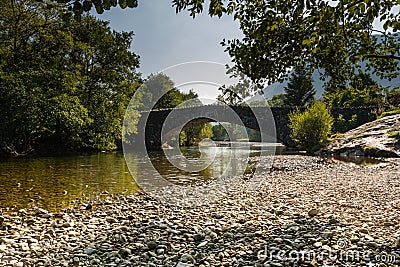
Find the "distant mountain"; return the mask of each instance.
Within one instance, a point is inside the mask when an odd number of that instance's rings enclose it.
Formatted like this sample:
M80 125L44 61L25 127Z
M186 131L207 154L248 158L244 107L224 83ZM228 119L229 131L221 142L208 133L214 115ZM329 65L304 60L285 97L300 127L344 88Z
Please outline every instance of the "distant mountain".
M287 85L288 81L286 80L281 83L277 82L270 85L263 89L264 95L256 95L245 102L249 103L255 100L261 100L263 96L266 99L271 99L275 95L285 93L284 89ZM313 73L312 77L314 81L313 84L316 90L316 99L321 98L324 91L323 87L324 81L322 81L319 73L316 69ZM391 89L396 87L400 87L400 76L390 81L386 79L380 79L377 75L372 74L371 76L373 79L384 87L388 87ZM290 76L292 74L289 74L289 78Z

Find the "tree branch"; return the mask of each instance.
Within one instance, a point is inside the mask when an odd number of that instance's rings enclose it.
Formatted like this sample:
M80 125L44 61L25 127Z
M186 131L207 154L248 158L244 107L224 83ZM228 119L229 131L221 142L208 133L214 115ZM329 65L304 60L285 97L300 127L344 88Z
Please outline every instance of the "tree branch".
M400 56L390 55L377 55L371 54L366 56L368 57L366 58L370 58L385 59L391 59L400 60Z

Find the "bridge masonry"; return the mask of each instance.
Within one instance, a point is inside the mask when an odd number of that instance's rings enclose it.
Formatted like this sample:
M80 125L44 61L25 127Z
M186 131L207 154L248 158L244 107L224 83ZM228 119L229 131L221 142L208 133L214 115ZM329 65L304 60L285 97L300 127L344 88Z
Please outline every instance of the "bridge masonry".
M134 138L134 142L138 142L140 139L145 138L146 147L150 150L160 150L162 145L161 135L161 131L166 133L175 131L183 126L181 121L191 121L186 126L191 124L215 121L237 123L238 121L228 114L229 110L226 106L208 105L210 106L203 106L177 109L159 110L142 112L138 125L138 134ZM296 108L284 107L276 107L270 108L271 112L265 112L266 107L246 107L237 106L231 107L240 119L243 125L251 129L260 130L259 124L265 123L271 127L263 127L263 132L271 136L275 136L278 141L289 147L294 147L295 144L291 137L291 131L289 127L289 114ZM344 119L349 120L353 115L357 115L357 120L359 125L372 121L376 118L377 107L362 107L358 108L332 108L331 113L335 119L342 115ZM258 116L256 118L255 114L267 114L267 116ZM274 128L271 122L272 118L275 125ZM304 112L304 107L299 109ZM169 115L168 123L165 122Z

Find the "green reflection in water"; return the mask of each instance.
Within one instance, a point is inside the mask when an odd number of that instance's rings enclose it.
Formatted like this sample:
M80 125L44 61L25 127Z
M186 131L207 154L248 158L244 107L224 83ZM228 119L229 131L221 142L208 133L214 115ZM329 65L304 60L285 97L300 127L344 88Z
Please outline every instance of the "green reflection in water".
M128 194L140 190L132 175L138 178L139 174L149 178L150 183L154 182L150 173L146 176L145 170L137 164L130 164L132 176L126 166L124 155L121 151L113 153L101 153L84 156L62 157L27 159L11 159L0 162L0 213L2 208L13 207L17 209L37 205L53 212L70 205L73 199L85 197L96 200L104 191L114 194ZM212 164L199 172L187 172L175 167L168 161L163 152L151 152L150 156L154 167L166 180L175 184L183 185L216 178L222 175L225 171L240 172L250 167L242 166L231 160L247 158L247 150L239 148L219 147L202 148L202 153L211 154L216 153ZM376 164L382 162L367 158L342 158L335 157L336 160L349 161L363 165ZM188 158L200 158L200 150L196 148L183 148L182 153ZM259 148L252 148L249 158L259 156L261 152ZM131 155L131 159L135 162L140 162L142 159L140 155ZM252 159L248 160L252 165Z
M52 211L55 211L69 205L73 199L85 196L91 199L97 198L102 192L107 191L112 194L136 192L138 188L128 170L122 153L101 153L87 156L62 157L27 159L11 159L0 163L0 208L8 207L23 208L32 205L38 205Z
M28 159L10 159L0 163L0 208L13 207L17 209L37 205L51 211L56 211L70 205L73 199L85 197L96 200L104 191L114 194L128 194L140 190L132 176L146 175L143 169L139 168L137 164L130 164L132 175L130 173L126 165L124 156L122 152L102 153L84 156L60 157ZM196 172L187 172L173 166L167 159L162 151L150 153L153 165L164 178L173 183L182 185L216 178L221 176L224 172L241 173L246 167L237 163L245 157L247 159L247 150L239 148L216 147L202 148L204 154L217 154L211 165L203 170ZM183 148L182 153L188 158L197 158L201 155L199 148ZM142 160L140 155L130 155L131 160L138 162ZM258 156L261 151L252 151L250 156ZM153 175L148 174L150 181Z

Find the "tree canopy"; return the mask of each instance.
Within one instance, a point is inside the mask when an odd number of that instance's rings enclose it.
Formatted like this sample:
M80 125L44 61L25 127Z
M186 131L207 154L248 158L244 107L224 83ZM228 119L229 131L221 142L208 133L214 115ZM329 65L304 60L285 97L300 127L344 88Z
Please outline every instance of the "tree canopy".
M138 107L142 110L173 109L178 106L181 107L190 107L203 105L198 96L192 89L185 93L176 88L170 77L163 73L159 73L155 74L151 74L146 80L139 91L141 94L141 98L142 104ZM193 124L189 123L179 134L179 137L172 137L172 139L168 141L168 144L174 146L178 144L186 146L198 145L200 141L206 138L210 138L212 135L211 124L205 123Z
M281 94L277 94L273 96L270 100L267 100L268 105L271 107L284 107L285 105L286 94L282 93Z
M173 82L170 77L163 73L159 73L155 74L152 74L148 77L143 85L142 90L142 105L139 109L144 110L168 109L177 107L179 105L186 106L197 106L202 105L201 101L198 99L198 95L192 90L187 93L183 93L176 88Z
M237 83L228 86L224 85L217 89L222 92L217 96L217 100L227 105L234 105L232 106L244 104L244 100L248 97L255 93L260 91L258 87L247 77L242 73L238 72L236 68L232 67L230 69L227 65L227 74L232 77L236 77L239 79Z
M313 102L316 91L313 85L313 80L311 74L304 68L296 68L290 77L287 85L285 88L285 95L284 104L287 106L295 107L293 106L302 107L307 106Z
M178 12L187 11L193 17L207 9L209 16L232 15L235 20L239 21L241 29L244 35L244 39L224 40L222 43L233 60L237 71L243 73L259 85L276 82L286 78L292 69L308 64L311 69L317 69L323 72L322 76L330 87L342 88L346 81L351 80L351 76L359 71L363 62L369 70L373 70L382 77L391 78L395 77L399 74L400 45L398 32L400 28L399 17L400 2L396 0L342 0L338 1L318 0L213 0L207 5L205 0L172 0L172 5ZM40 2L44 2L49 6L60 5L70 12L79 17L84 12L93 9L100 13L113 7L128 8L135 8L138 4L138 0L54 0L50 1L36 0ZM384 29L379 29L373 26L378 20Z
M382 86L372 79L370 75L363 73L359 73L361 74L356 75L352 82L348 85L344 87L340 90L329 90L329 88L323 93L324 100L329 106L334 107L355 107L378 106L382 106L389 103L385 101L385 95L387 95L387 89L382 87Z
M29 1L3 1L0 10L1 21L0 26L0 104L0 151L23 153L35 151L48 152L86 150L107 150L114 149L118 146L121 135L122 122L126 106L141 82L136 70L139 65L139 57L129 50L132 43L133 32L116 32L111 30L107 22L100 21L91 16L83 16L80 21L62 18L62 10L56 8L48 9L42 4Z
M123 9L127 8L135 8L139 5L137 0L49 0L51 1L45 0L34 0L37 2L44 3L46 7L50 9L56 7L60 7L64 9L65 15L69 15L74 14L75 16L79 17L85 12L95 9L98 14L102 14L105 10L109 10L114 7L118 6ZM19 1L17 0L9 0L12 1Z
M400 45L398 32L400 28L398 7L400 3L396 0L381 1L377 0L345 0L337 1L315 0L294 1L290 0L217 0L209 2L208 13L212 16L232 15L239 23L244 36L242 40L231 40L222 42L235 63L238 70L260 84L267 82L272 83L285 78L292 69L307 64L310 68L323 70L323 76L331 86L342 85L353 74L360 70L362 61L366 64L368 69L372 69L382 77L392 78L397 76L399 72L398 62L400 58L398 53ZM172 0L177 12L188 10L192 17L206 9L204 0ZM374 24L377 20L383 25L383 29L375 29Z

